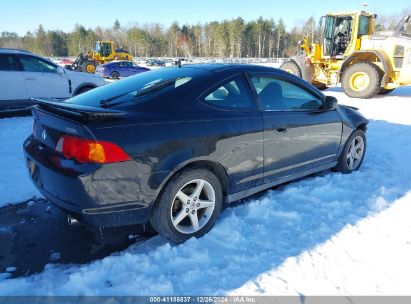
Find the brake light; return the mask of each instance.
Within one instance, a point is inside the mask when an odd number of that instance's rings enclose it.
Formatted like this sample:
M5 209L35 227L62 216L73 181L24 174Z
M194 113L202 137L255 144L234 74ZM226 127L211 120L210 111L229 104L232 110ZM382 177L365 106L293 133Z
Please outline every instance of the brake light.
M85 163L91 162L92 163L110 163L126 161L130 160L130 157L119 147L113 143L104 141L97 141L85 139L73 136L63 135L59 140L56 147L57 151L62 153L66 158L73 159L77 160L78 162Z

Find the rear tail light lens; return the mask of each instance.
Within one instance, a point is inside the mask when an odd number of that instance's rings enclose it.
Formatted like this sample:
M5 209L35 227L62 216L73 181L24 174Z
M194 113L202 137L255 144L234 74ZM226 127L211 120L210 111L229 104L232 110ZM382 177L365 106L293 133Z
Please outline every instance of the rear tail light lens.
M120 162L130 160L130 157L118 146L113 143L104 141L97 141L85 139L73 136L63 135L59 140L56 147L57 151L62 153L67 158L74 159L82 163L100 163L102 164Z

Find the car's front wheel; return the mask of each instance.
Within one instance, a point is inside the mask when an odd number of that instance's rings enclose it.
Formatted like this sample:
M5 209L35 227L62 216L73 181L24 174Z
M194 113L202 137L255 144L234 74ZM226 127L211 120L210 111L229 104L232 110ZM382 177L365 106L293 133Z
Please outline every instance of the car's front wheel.
M175 176L166 186L153 207L150 217L150 222L154 229L162 236L175 243L181 243L192 237L201 237L213 227L222 207L222 190L221 185L217 177L212 173L204 169L199 169L195 168L185 170Z
M366 147L366 139L364 131L357 129L351 135L348 139L341 154L337 165L335 169L340 172L347 174L359 169L363 161L365 155Z

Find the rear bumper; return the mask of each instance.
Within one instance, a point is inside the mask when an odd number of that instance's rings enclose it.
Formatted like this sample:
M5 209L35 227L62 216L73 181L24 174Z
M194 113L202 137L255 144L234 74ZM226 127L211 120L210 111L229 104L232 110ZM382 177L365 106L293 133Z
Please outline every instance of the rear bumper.
M24 143L24 150L28 171L33 183L42 194L46 198L66 212L91 225L101 227L111 227L147 223L153 198L141 189L147 189L140 183L146 180L144 174L138 173L138 165L133 161L104 165L84 164L77 164L73 161L61 158L52 150L43 145L31 136Z
M121 204L108 207L99 207L91 209L84 209L74 210L71 208L71 204L58 198L41 188L35 183L34 183L37 188L44 197L65 212L71 215L80 221L96 227L113 227L147 223L149 215L150 209L149 207L144 207L137 203L132 203L121 205Z

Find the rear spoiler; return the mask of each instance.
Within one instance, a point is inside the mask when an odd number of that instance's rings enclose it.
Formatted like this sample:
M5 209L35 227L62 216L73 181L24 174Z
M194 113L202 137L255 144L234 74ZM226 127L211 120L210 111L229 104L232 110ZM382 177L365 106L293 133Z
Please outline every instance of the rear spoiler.
M47 110L54 113L59 114L80 118L88 121L91 120L98 120L125 116L127 114L126 112L112 109L99 108L87 106L80 105L72 103L66 103L62 101L49 100L43 99L39 99L31 98L30 102L33 108L38 108L42 109Z

